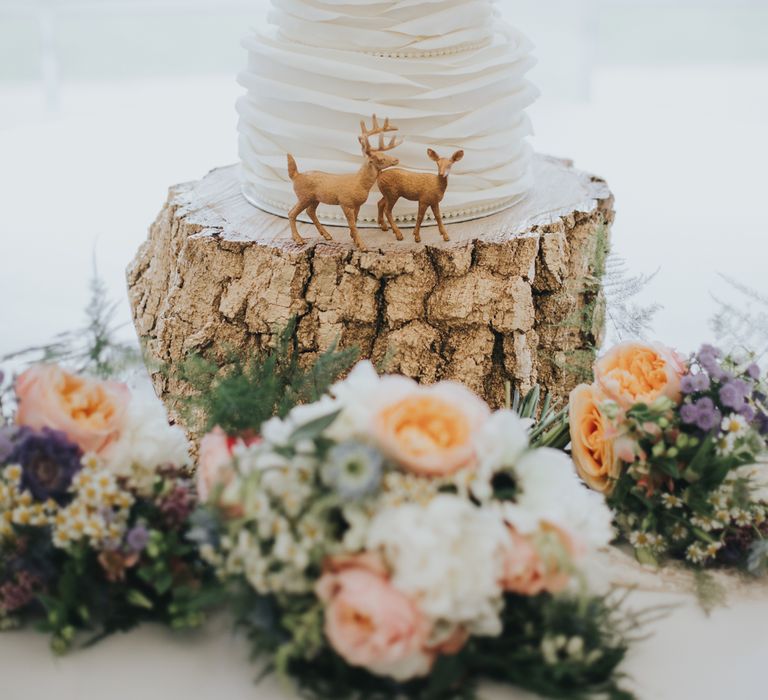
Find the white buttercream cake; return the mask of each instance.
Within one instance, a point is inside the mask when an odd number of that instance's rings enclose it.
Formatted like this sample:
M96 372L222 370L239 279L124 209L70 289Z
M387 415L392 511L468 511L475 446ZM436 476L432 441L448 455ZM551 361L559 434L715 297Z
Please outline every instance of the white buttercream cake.
M267 28L255 31L243 41L249 53L248 66L239 79L248 92L238 103L243 192L252 204L284 217L296 202L286 166L286 153L294 154L300 171L317 170L334 173L354 172L363 163L358 138L361 120L374 114L392 119L404 141L394 153L406 169L431 172L436 170L426 153L429 147L446 156L461 148L466 156L452 172L441 210L446 221L467 220L497 212L522 199L531 184L530 121L525 111L539 93L525 78L534 63L531 42L500 18L494 0L273 0ZM376 187L360 213L361 225L372 225L376 218ZM404 225L415 218L417 205L401 199L394 212ZM321 206L318 212L323 222L347 225L339 208Z

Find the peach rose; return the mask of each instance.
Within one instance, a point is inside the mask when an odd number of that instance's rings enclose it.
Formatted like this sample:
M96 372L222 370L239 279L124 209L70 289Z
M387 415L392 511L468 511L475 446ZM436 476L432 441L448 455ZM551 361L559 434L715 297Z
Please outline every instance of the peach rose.
M513 528L509 527L510 541L504 553L503 577L501 583L504 590L523 595L533 596L546 591L553 594L561 593L569 584L571 577L570 571L563 570L561 557L557 554L564 554L571 560L583 555L583 548L563 530L551 524L543 524L541 538L550 537L555 541L555 547L550 545L549 552L543 554L537 546L536 535L522 535Z
M621 462L614 447L613 434L614 430L609 419L603 412L601 406L605 399L595 386L580 385L571 392L569 406L569 415L572 459L581 478L595 491L608 494L613 490L616 481L621 474Z
M383 566L375 557L364 555L340 560L331 560L317 585L317 595L325 604L325 634L333 649L349 664L364 668L377 675L390 677L401 682L429 674L435 659L435 653L427 650L431 626L412 600L394 587L385 575Z
M37 430L47 427L64 433L85 452L101 452L119 436L131 396L128 387L123 383L90 379L68 373L56 365L38 365L24 372L17 380L15 389L18 399L17 423Z
M666 397L675 402L679 401L681 394L681 380L686 371L684 366L674 351L659 344L647 344L636 342L626 342L616 346L598 360L595 366L596 382L607 397L613 400L622 408L627 409L638 403L650 404L660 397Z
M373 419L373 432L383 452L407 470L423 476L445 476L476 463L476 455L473 443L473 436L491 414L488 406L474 394L462 385L452 382L442 382L429 387L414 386L413 391L380 409Z

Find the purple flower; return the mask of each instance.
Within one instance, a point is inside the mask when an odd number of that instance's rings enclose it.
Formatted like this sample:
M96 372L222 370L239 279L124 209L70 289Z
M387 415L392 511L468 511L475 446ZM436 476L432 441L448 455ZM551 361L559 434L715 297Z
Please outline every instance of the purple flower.
M74 476L81 468L82 452L78 446L70 442L64 433L46 428L38 432L26 428L19 431L13 451L10 456L10 462L19 464L22 468L22 488L28 490L37 501L45 501L50 498L63 505L69 498L68 490Z
M695 404L684 404L680 410L680 415L683 422L689 424L694 425L703 431L708 432L720 424L722 418L722 414L716 407L712 399L708 397L700 398Z
M700 373L694 376L694 385L697 392L703 392L709 390L711 385L711 381L708 375L704 373Z
M716 359L722 357L722 351L718 348L710 344L703 344L700 349L698 353L699 357L704 356L710 356Z
M34 599L36 595L36 591L40 586L40 580L34 575L28 571L22 570L15 574L14 578L0 585L0 610L4 610L6 613L18 611L30 604Z
M721 381L730 376L720 367L719 359L723 356L720 350L710 345L703 345L697 354L697 358L701 366L710 377L716 380Z
M750 389L747 383L742 380L732 379L725 384L720 390L719 397L722 404L727 407L736 410L740 410L743 406L747 397L750 393Z
M692 424L696 423L698 416L698 409L696 405L692 404L685 404L681 407L680 412L681 418L683 422L688 424Z
M757 380L760 378L761 372L759 365L757 363L753 363L749 365L746 371L747 375L753 380Z
M5 464L12 453L14 448L13 441L15 430L10 426L2 426L0 429L0 465Z
M709 376L703 372L696 374L688 374L683 377L681 381L681 389L683 393L688 395L694 393L707 391L711 387L711 382Z
M126 538L126 544L132 553L141 553L146 547L149 541L149 533L145 526L141 525L137 525L128 532Z
M762 435L768 435L768 411L766 411L764 407L768 405L768 398L762 392L756 392L753 397L753 398L757 405L756 416L754 420L754 428Z
M179 528L185 523L194 509L196 504L195 498L186 486L179 484L163 497L159 504L159 508L170 528Z
M757 430L761 435L768 436L768 414L761 411L759 411L755 420L755 426Z
M752 406L747 403L746 402L739 411L739 413L748 423L752 423L755 419L757 415L756 411Z

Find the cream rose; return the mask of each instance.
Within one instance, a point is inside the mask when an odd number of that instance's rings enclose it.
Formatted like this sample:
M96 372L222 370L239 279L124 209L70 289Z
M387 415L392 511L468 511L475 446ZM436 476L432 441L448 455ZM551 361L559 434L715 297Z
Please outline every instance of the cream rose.
M679 401L681 394L681 380L685 372L685 367L674 351L659 344L648 344L636 342L626 342L616 346L598 360L595 366L596 383L607 397L615 401L620 407L627 409L638 403L650 404L660 397L666 397L675 402Z
M316 591L318 596L325 604L325 634L332 647L349 664L364 668L377 675L390 677L402 682L429 674L435 659L435 653L427 650L431 625L412 600L393 586L386 576L383 567L374 557L362 556L329 563L325 573L318 582Z
M569 413L572 457L579 475L592 489L609 495L621 473L621 463L615 451L612 436L612 427L608 418L604 413L601 405L606 399L595 386L580 385L570 394Z
M68 373L56 365L38 365L24 372L18 379L15 386L18 399L17 424L35 429L46 427L63 432L85 452L102 452L120 435L130 398L130 391L126 385L118 382L89 379Z
M491 414L488 406L473 393L460 384L452 382L443 382L432 386L422 387L414 384L409 392L395 401L380 407L373 419L373 433L382 451L408 471L425 476L445 476L477 463L477 458L473 438Z

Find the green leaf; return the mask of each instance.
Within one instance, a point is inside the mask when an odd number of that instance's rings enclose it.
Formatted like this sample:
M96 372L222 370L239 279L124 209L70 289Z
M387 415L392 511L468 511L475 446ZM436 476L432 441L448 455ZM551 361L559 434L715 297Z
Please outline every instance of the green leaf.
M711 457L713 452L713 438L710 434L701 444L693 458L689 463L682 475L684 479L690 483L695 483L701 479L702 472L706 466L707 459Z
M289 440L290 444L295 444L302 441L309 440L315 440L328 428L332 425L340 414L342 410L337 410L329 414L318 418L304 425L300 426L290 435Z
M650 566L657 567L659 566L659 561L653 552L646 547L642 547L638 548L635 548L635 556L639 563Z
M152 610L154 606L153 602L145 595L136 589L130 589L127 594L126 597L127 602L132 606L148 610Z

